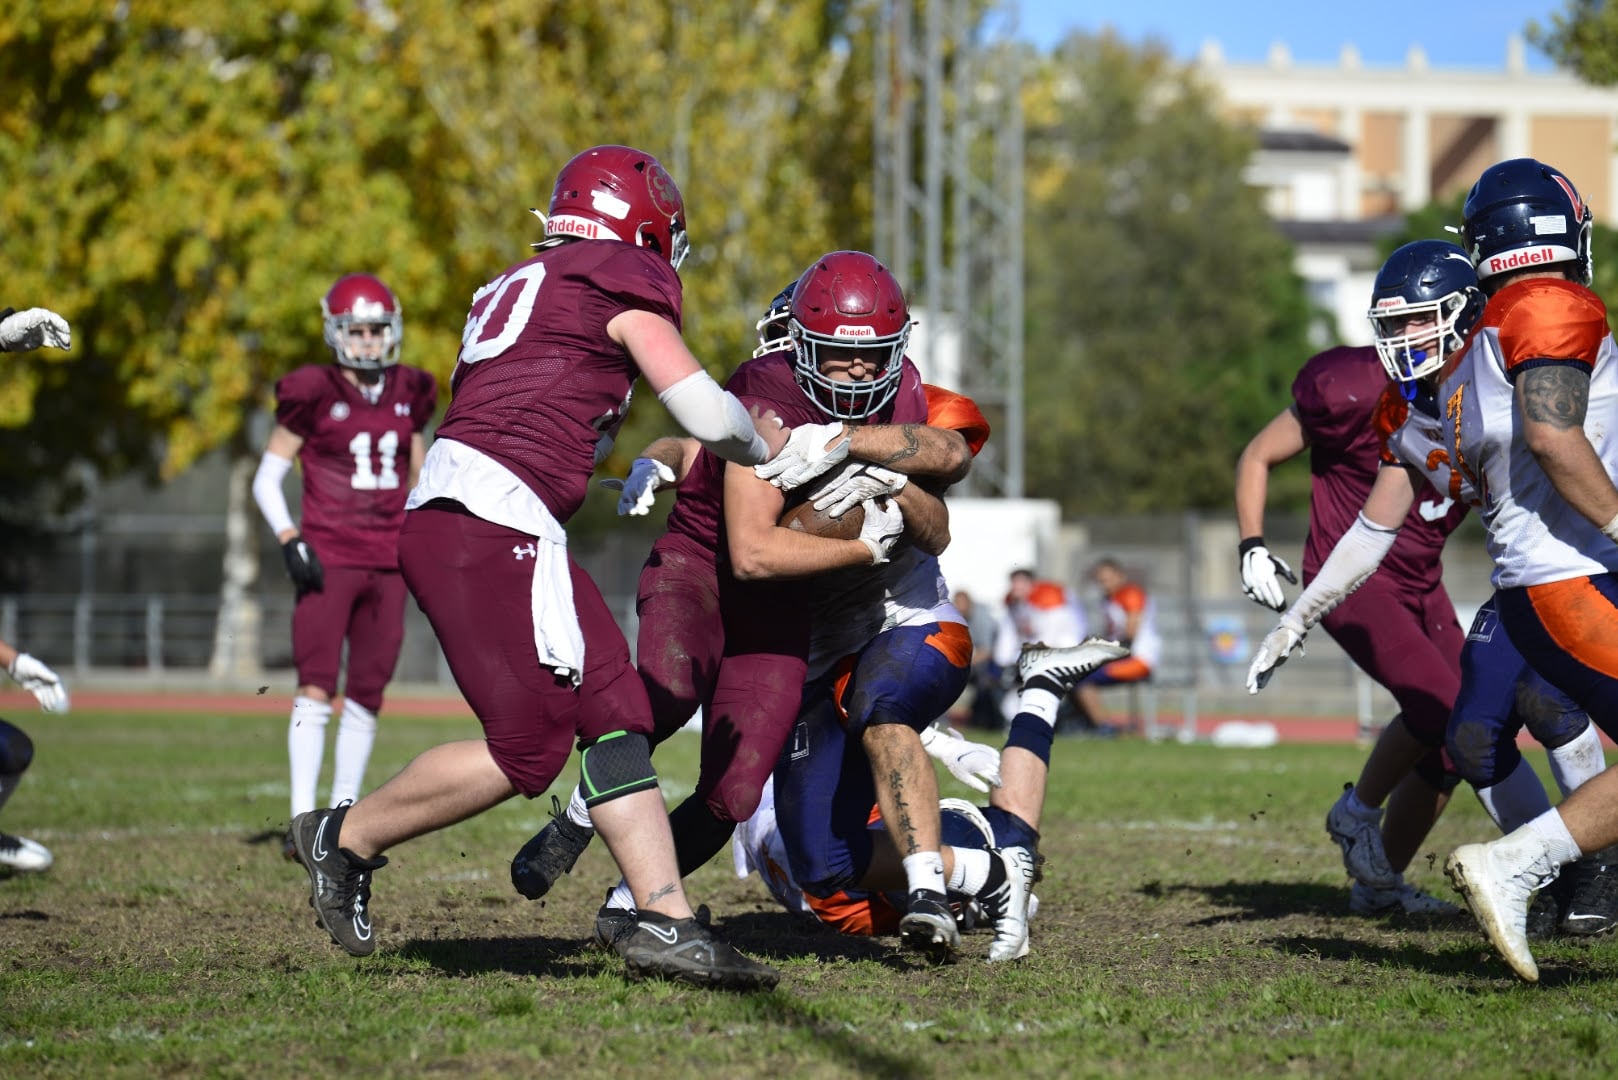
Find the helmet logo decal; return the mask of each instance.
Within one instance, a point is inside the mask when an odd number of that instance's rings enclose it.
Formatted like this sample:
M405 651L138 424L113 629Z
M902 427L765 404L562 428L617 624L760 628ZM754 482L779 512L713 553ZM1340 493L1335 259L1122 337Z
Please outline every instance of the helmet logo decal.
M679 212L680 200L678 191L667 171L658 164L648 169L646 176L648 191L652 198L657 209L667 217L672 217Z
M872 326L850 325L837 325L832 336L839 339L874 339L877 335L875 330Z
M1582 200L1569 181L1559 174L1552 172L1548 174L1567 195L1574 211L1575 220L1583 220L1587 211Z

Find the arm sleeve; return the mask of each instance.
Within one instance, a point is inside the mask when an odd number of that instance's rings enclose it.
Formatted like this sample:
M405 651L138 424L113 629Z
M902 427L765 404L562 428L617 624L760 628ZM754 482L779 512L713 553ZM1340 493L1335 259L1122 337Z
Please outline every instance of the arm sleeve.
M262 457L252 484L252 494L272 532L278 536L284 530L297 527L291 517L282 487L284 479L293 464L290 460L266 451Z
M696 371L659 394L659 399L678 423L705 447L723 459L744 465L759 464L769 459L769 448L755 429L751 416L738 398L722 389L705 371Z
M1362 512L1339 540L1315 577L1283 617L1283 622L1297 621L1305 631L1312 627L1371 576L1396 541L1399 529L1388 530L1374 524Z

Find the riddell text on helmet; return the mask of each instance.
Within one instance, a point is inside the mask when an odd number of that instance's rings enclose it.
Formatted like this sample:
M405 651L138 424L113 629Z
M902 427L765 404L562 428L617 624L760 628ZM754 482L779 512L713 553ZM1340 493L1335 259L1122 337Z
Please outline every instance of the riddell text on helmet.
M609 236L600 224L587 219L569 215L556 215L551 217L547 223L547 234L569 234L589 238L603 238Z
M1485 272L1491 274L1513 269L1555 261L1568 258L1570 254L1561 249L1553 247L1539 247L1491 257L1485 261Z

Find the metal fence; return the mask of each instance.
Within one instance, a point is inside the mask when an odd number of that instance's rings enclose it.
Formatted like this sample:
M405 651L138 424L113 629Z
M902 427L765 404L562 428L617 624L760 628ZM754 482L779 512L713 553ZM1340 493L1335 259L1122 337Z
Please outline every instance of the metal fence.
M1248 697L1244 687L1248 658L1277 617L1241 597L1236 576L1234 527L1225 514L1093 518L1063 527L1061 541L1045 556L1042 572L1080 589L1088 566L1101 553L1118 557L1155 597L1165 653L1151 688L1108 691L1108 699L1139 714L1191 715L1197 712L1356 715L1368 720L1392 715L1392 699L1368 682L1322 631L1310 634L1305 655L1292 660L1262 697ZM165 530L155 522L140 531L109 529L98 536L96 573L76 573L70 559L47 579L57 590L0 596L0 638L20 645L79 680L169 683L230 679L240 686L249 678L291 681L291 589L274 568L280 551L266 544L263 580L250 596L257 613L256 640L234 642L247 661L224 673L213 667L220 608L219 594L198 589L218 583L219 545L199 529ZM634 583L650 539L628 532L582 546L575 555L601 586L631 644L635 641ZM413 604L407 604L406 633L395 682L444 687L453 685L430 626ZM1446 558L1446 580L1464 619L1488 593L1486 554L1458 537ZM1271 546L1298 566L1301 561L1302 523L1277 520ZM1101 627L1098 597L1085 593L1092 629ZM62 591L73 583L90 586L78 592Z

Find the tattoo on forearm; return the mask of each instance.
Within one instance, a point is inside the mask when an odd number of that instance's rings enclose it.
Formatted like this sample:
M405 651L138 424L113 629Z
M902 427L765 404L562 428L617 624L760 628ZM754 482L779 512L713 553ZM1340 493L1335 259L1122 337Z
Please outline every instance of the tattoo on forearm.
M917 456L921 453L920 439L917 432L926 425L912 424L900 424L900 431L905 440L905 446L879 463L885 467Z
M655 890L648 895L643 905L649 908L658 901L675 894L678 888L678 883L669 883Z
M1525 416L1530 420L1547 423L1561 431L1582 426L1586 415L1589 391L1589 377L1581 371L1566 366L1547 366L1530 370L1522 376L1522 385Z

